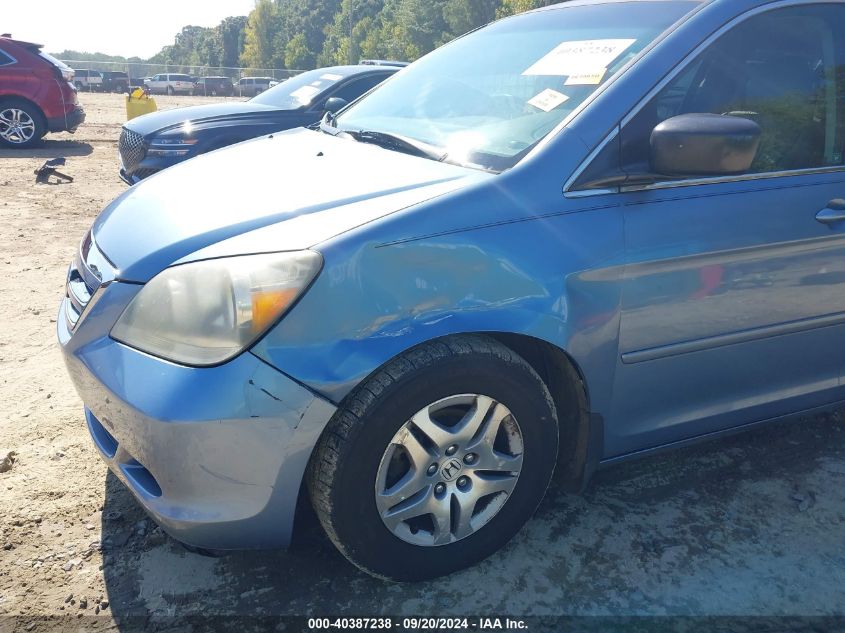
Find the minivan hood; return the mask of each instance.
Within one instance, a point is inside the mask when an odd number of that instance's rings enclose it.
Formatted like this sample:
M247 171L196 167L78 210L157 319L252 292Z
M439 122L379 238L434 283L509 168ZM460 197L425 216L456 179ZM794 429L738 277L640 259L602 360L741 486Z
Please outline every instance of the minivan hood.
M135 185L110 204L95 221L92 232L95 243L118 270L119 279L143 283L173 263L213 257L308 248L371 221L492 176L486 173L404 154L315 131L300 128L247 141L181 163Z
M193 124L212 122L234 118L247 118L251 115L262 114L275 111L284 112L268 105L248 101L244 102L233 101L215 104L185 107L159 111L138 117L124 124L126 128L145 136L150 134L181 125L189 121Z

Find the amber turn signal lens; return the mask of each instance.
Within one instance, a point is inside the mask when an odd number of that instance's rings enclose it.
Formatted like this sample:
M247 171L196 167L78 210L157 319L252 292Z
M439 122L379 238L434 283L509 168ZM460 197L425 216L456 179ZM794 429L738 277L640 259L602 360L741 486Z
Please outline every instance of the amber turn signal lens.
M280 316L283 311L287 309L298 293L298 289L292 288L269 291L254 291L252 295L252 331L256 333L264 331L270 325Z

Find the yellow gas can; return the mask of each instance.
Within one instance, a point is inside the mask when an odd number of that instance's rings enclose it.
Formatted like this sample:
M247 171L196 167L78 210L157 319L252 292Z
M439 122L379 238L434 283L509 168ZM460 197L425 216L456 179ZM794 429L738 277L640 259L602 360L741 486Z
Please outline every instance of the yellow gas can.
M137 89L126 97L126 103L127 121L136 117L156 111L157 107L155 100L148 95L141 89Z

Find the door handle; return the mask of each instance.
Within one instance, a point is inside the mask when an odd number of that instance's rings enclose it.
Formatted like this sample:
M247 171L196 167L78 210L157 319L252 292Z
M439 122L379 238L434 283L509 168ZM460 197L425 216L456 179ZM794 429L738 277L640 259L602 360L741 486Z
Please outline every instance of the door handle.
M840 199L834 199L828 202L827 206L816 214L816 220L824 224L834 224L840 222L845 221L845 199L838 198Z

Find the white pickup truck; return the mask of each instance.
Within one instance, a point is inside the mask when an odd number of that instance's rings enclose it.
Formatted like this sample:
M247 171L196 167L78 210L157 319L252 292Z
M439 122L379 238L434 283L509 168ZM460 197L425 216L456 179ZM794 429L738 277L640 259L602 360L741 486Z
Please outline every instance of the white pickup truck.
M92 70L74 70L74 74L73 85L80 91L100 91L103 87L103 76L100 71Z

